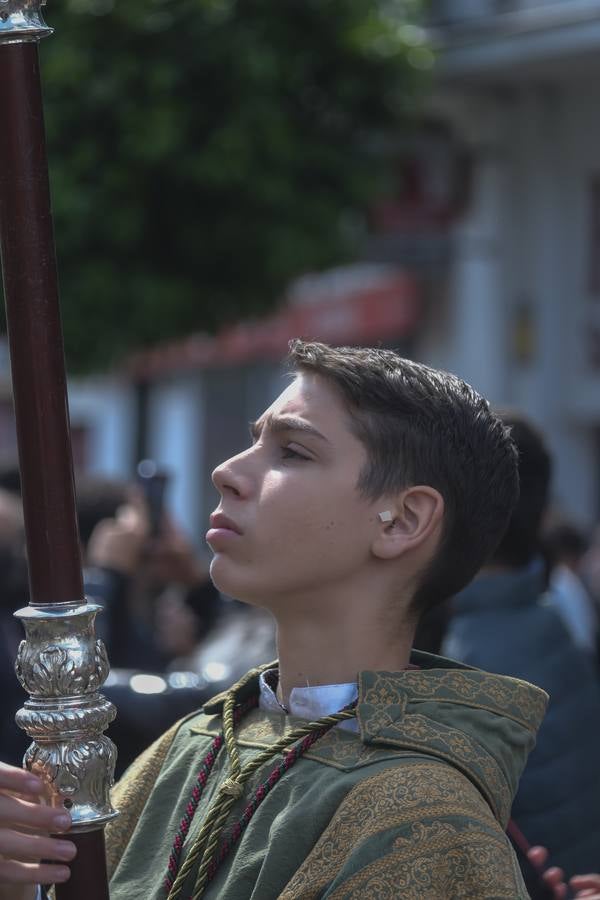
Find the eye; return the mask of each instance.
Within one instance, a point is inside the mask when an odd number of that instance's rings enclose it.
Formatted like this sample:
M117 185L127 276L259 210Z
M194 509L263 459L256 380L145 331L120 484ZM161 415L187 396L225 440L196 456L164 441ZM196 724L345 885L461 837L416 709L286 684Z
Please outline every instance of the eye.
M281 454L283 459L295 459L307 461L308 457L298 452L289 446L281 446Z

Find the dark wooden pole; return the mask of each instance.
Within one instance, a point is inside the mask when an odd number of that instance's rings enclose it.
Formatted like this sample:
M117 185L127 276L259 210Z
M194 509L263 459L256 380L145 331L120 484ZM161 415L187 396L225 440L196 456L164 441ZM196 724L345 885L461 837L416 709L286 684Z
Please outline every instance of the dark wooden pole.
M58 282L51 212L37 41L0 45L0 240L27 543L31 603L82 602L84 596L75 503L63 345L58 296Z
M37 40L0 44L0 245L8 328L28 556L31 603L38 606L54 603L83 603L84 598L74 490L64 358L46 152ZM70 881L57 887L57 900L108 900L103 829L71 835L78 848Z

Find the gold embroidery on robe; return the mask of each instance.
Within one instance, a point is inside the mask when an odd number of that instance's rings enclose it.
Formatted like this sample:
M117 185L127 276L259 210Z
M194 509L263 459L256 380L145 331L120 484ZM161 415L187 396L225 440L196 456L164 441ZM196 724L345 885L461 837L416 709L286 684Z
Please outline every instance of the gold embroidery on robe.
M106 828L107 861L109 879L115 870L139 820L143 809L153 788L177 732L181 726L181 722L177 722L138 757L112 790L111 797L114 808L119 811L119 816L110 822Z
M328 896L333 900L400 898L404 900L446 900L458 898L518 900L527 896L506 837L479 791L457 771L437 762L415 761L390 768L362 781L349 792L311 852L281 894L279 900L315 900L348 867L348 878ZM389 840L390 831L397 831L391 851L373 859L367 847L374 839Z

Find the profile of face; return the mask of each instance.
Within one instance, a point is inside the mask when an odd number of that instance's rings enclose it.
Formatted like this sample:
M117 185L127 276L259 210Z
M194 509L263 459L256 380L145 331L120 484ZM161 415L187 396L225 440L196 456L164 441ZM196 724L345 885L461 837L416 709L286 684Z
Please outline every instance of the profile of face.
M348 414L334 388L318 376L301 372L256 422L252 446L215 468L212 479L222 498L212 518L207 540L214 554L210 576L221 591L236 598L274 611L293 600L310 609L324 593L343 591L345 585L351 585L371 559L374 525L380 505L362 496L357 489L358 476L366 462L366 450L350 430Z

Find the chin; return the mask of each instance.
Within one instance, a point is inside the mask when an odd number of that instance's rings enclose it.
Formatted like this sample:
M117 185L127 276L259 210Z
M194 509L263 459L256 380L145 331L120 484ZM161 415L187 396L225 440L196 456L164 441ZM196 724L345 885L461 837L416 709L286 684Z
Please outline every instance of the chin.
M246 603L254 605L259 605L254 598L253 594L248 588L247 580L238 573L231 571L234 567L229 559L217 553L212 559L209 570L211 579L216 588L223 594L233 599Z
M252 567L245 565L239 565L225 554L215 553L210 565L210 576L214 585L222 594L246 604L264 609L273 613L277 610L286 608L289 604L290 595L295 593L294 589L295 585L290 579L276 580L279 573L273 572L271 576L265 571L266 567L257 563ZM251 576L258 575L256 579Z

